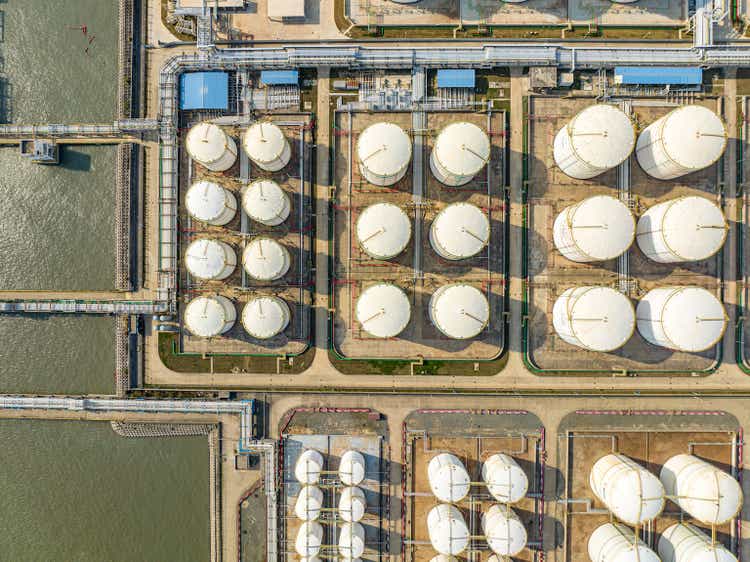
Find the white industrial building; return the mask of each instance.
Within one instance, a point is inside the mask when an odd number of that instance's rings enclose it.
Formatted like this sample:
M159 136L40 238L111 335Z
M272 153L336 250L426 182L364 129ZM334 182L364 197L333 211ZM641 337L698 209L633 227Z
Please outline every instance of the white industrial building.
M437 180L446 185L453 186L464 185L473 179L489 161L491 152L491 145L488 135L476 125L466 122L448 124L438 135L430 156L430 169Z
M475 337L483 331L489 323L490 309L488 300L484 293L475 287L464 284L457 283L439 287L432 295L429 302L428 314L431 322L445 336L452 339L467 339Z
M365 253L376 259L385 260L391 259L402 253L408 245L411 238L412 230L411 221L405 211L399 206L389 203L376 203L364 209L357 220L356 225L356 234L359 244Z
M306 521L310 521L317 520L320 516L323 505L323 492L319 487L312 485L307 485L302 487L297 497L294 510L297 518Z
M270 122L258 122L249 127L243 135L243 148L249 159L257 166L265 171L276 172L286 167L290 160L292 154L290 145L280 127Z
M443 258L449 260L461 260L475 256L488 245L491 229L490 222L486 214L478 207L470 203L454 203L444 208L435 218L432 223L429 234L430 243L435 252Z
M244 269L251 278L261 281L272 281L280 279L288 272L291 262L289 251L281 244L273 239L262 237L258 237L248 244L243 252L242 260Z
M242 311L242 324L245 331L252 337L258 339L269 339L283 332L288 325L291 317L289 306L283 299L275 296L257 296L247 302Z
M186 137L186 149L190 157L197 163L214 172L224 172L234 165L237 157L237 147L235 141L218 126L214 124L204 122L193 126L189 131Z
M251 183L244 192L242 205L245 212L251 219L267 226L278 226L288 219L291 209L291 204L289 196L275 181L267 179L262 179Z
M486 484L489 492L499 503L515 504L525 496L528 490L528 478L518 463L509 455L502 453L495 453L486 459L483 464L481 473L482 479Z
M588 551L591 562L662 562L659 557L646 543L636 536L632 529L620 523L605 523L595 529L588 539Z
M402 289L392 284L381 283L369 287L363 291L357 299L355 312L357 320L364 331L374 337L381 338L389 338L398 336L407 326L411 317L411 305L408 297Z
M236 267L236 255L233 249L223 241L212 239L199 239L192 242L188 247L185 254L185 264L191 276L197 279L207 281L214 281L226 279L233 273Z
M186 193L185 200L186 209L193 219L215 226L222 226L227 224L235 217L237 209L237 200L231 192L218 184L210 181L199 181L192 184Z
M362 520L366 511L367 505L365 494L361 488L354 486L348 486L342 489L339 499L338 510L340 518L347 522L358 522Z
M405 131L394 123L380 122L369 126L360 134L357 143L357 160L361 173L368 182L380 186L388 186L394 184L404 177L411 161L412 151L411 140Z
M227 332L232 328L236 320L236 311L234 306L228 298L218 295L197 297L190 301L185 308L184 315L184 321L186 329L195 336L204 337L215 337Z
M718 541L712 541L711 537L706 534L693 525L686 523L676 523L663 531L658 543L658 552L662 562L737 562L737 558L731 553Z
M317 484L320 479L321 471L323 470L324 462L322 454L318 451L314 449L307 449L300 454L297 460L294 469L295 479L302 484Z
M450 453L439 453L432 458L428 464L428 480L432 491L438 500L449 503L459 502L467 496L471 485L471 479L462 461L456 456Z
M458 555L464 552L469 545L470 533L462 513L452 504L439 504L430 509L427 515L427 525L430 542L437 553L445 555Z
M527 544L527 532L518 515L507 505L494 504L482 516L481 522L482 530L491 551L501 556L516 556Z
M338 472L340 479L345 486L357 486L364 480L366 469L364 456L358 451L350 449L344 452L341 456Z

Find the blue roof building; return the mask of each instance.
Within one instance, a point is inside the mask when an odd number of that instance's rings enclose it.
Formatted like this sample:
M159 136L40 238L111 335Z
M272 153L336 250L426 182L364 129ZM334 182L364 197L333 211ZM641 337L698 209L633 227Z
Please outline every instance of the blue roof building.
M227 110L229 103L229 77L227 72L213 71L211 72L197 72L185 73L180 76L180 109L185 110L206 109Z
M271 86L282 85L299 85L299 72L296 70L275 70L271 71L265 70L267 71L261 71L260 79L262 84Z
M439 69L437 73L437 84L438 88L475 88L475 69Z
M615 68L615 84L632 85L700 85L702 82L702 69L698 67L629 67L619 66Z

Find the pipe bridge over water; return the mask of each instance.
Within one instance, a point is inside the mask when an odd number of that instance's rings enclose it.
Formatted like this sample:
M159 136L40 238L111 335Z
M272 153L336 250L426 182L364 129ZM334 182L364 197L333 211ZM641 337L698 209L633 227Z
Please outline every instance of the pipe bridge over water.
M159 130L159 121L155 119L122 119L110 124L6 124L0 125L0 144L19 144L22 140L35 139L52 139L58 144L103 144L130 143L138 141L144 133L155 131Z

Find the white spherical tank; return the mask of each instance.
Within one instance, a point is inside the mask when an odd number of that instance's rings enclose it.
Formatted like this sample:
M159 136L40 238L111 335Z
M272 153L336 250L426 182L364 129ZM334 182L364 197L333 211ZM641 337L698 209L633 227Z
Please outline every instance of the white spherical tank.
M323 529L320 523L316 521L305 521L300 525L295 542L295 550L299 555L308 557L317 556L320 551L323 539Z
M431 489L433 493L440 501L445 502L452 503L460 501L467 496L470 488L470 477L462 461L456 456L449 453L439 453L431 459L428 465L428 478Z
M409 243L412 231L411 221L404 210L399 206L389 203L376 203L365 208L360 215L356 224L356 231L357 239L364 252L376 259L387 260L395 257L405 250Z
M235 217L237 209L237 202L235 196L229 191L216 183L208 181L200 181L193 184L186 192L185 203L188 213L196 220L215 226L222 226L227 224Z
M289 306L284 300L275 296L259 296L248 301L242 312L242 325L246 332L251 336L258 339L269 339L283 332L288 325L291 317Z
M199 123L191 128L186 137L186 149L191 158L209 170L216 172L224 172L234 165L237 157L237 147L235 141L218 126L210 123Z
M441 554L449 556L458 555L465 551L468 545L470 533L462 514L454 505L446 504L439 504L430 509L427 516L428 535L434 550Z
M481 522L484 535L491 550L498 555L507 556L516 556L527 544L527 532L518 516L509 506L494 504L489 509L482 517Z
M656 553L651 549L628 527L619 523L605 523L595 529L589 538L588 545L588 551L591 562L661 562Z
M251 278L261 281L273 281L282 278L288 271L290 266L291 260L289 252L284 246L275 240L268 238L261 237L255 239L247 245L244 251L242 260L244 269Z
M188 247L185 254L185 264L190 274L197 279L206 281L213 280L224 280L234 272L236 265L236 255L234 251L229 245L222 241L211 239L199 239L191 243Z
M365 495L361 488L354 486L349 486L342 489L339 500L338 511L341 518L347 522L359 522L364 516L367 507Z
M711 538L693 525L685 523L677 523L664 530L658 542L658 552L662 562L737 562L737 558L720 543L712 544Z
M319 487L307 485L302 487L295 503L295 514L299 519L307 521L316 520L319 518L323 504L323 493Z
M475 337L485 329L489 322L490 312L489 303L484 293L475 287L463 284L444 285L437 289L430 298L428 312L430 320L437 329L446 336L453 339L467 339Z
M430 243L435 252L443 258L449 260L458 260L470 258L479 253L488 244L491 230L490 222L486 214L478 207L470 203L454 203L444 208L435 218L432 223L429 234Z
M324 462L322 454L318 451L313 449L307 449L300 454L295 465L294 472L296 480L303 484L316 484L320 478L320 474L323 469Z
M274 172L281 170L288 164L291 158L291 148L289 143L280 127L273 123L267 122L260 122L249 127L245 132L243 138L243 148L248 157L260 168L267 171Z
M568 288L557 298L553 307L553 326L557 335L569 344L593 351L606 352L618 349L627 343L634 331L636 323L636 317L633 305L629 298L620 292L608 287L585 286Z
M446 185L453 186L461 186L472 180L489 161L491 148L489 137L480 127L468 122L458 122L447 126L439 133L430 156L430 169L437 180Z
M726 472L693 455L685 454L678 454L666 460L659 475L667 494L674 497L674 501L683 510L702 523L709 525L721 525L732 520L739 514L743 503L743 494L738 481Z
M490 456L484 463L482 467L482 479L487 485L488 491L498 502L511 504L520 501L526 494L528 490L528 478L522 469L512 457L503 453L498 453Z
M723 155L727 142L727 133L723 122L717 114L708 108L697 105L688 105L676 108L650 125L640 133L636 147L636 154L639 165L648 174L658 179L666 180L676 178L705 168L715 163Z
M638 246L645 255L656 262L667 263L689 262L707 259L720 251L727 237L728 226L723 213L716 204L702 197L690 196L678 198L652 206L638 220L636 235Z
M412 154L411 140L405 131L397 125L392 123L381 122L368 126L360 135L357 142L357 159L360 171L366 180L375 185L382 186L389 186L394 184L404 177L407 171Z
M567 175L577 179L589 179L599 175L617 166L627 159L632 152L636 142L634 126L630 118L620 108L607 104L597 104L589 107L581 111L556 134L553 144L554 163Z
M589 481L591 489L599 500L603 502L612 513L620 520L631 525L639 525L652 520L662 513L665 502L665 492L662 484L656 476L631 459L624 455L611 453L606 455L598 460L591 469Z
M338 550L344 560L352 560L360 558L363 555L365 547L365 531L363 527L360 523L356 523L345 522L342 526L339 532Z
M601 195L588 198L574 205L569 206L559 213L554 222L553 237L555 246L562 255L575 262L590 262L610 260L619 257L631 246L635 235L636 225L632 213L622 201L613 197Z
M219 295L198 297L190 301L185 309L184 320L187 330L195 336L204 337L214 337L227 332L233 327L236 319L236 311L234 306L228 298Z
M363 291L357 299L356 308L356 317L363 330L374 337L383 338L395 337L401 333L409 323L411 315L411 305L405 292L397 286L390 284L378 284L369 287Z
M244 211L251 219L267 226L278 226L287 220L291 211L291 203L289 197L279 185L272 180L264 179L255 181L248 186L244 193L242 202Z
M353 450L346 450L341 456L338 472L340 480L347 486L358 486L364 479L366 470L366 466L364 456L359 451Z
M638 331L642 337L652 344L679 351L698 352L711 348L721 340L727 325L727 317L722 303L709 291L700 287L662 287L653 289L641 298L636 311Z

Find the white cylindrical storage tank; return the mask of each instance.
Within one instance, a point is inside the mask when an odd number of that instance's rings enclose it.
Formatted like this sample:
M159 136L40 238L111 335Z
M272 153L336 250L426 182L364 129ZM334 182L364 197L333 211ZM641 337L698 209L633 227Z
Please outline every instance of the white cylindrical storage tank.
M228 298L218 295L212 296L203 296L195 298L185 307L184 320L187 330L195 336L204 337L214 337L227 332L233 327L236 319L236 311L234 306Z
M653 289L641 298L636 311L638 331L643 338L653 344L679 351L698 352L711 348L721 340L727 324L727 317L722 303L709 291L700 287L662 287Z
M585 286L568 288L557 298L553 307L553 326L557 335L569 344L593 351L605 352L613 351L625 345L632 335L636 324L636 317L633 305L628 297L616 290L606 287Z
M214 124L204 122L193 126L189 131L186 137L186 149L191 158L208 169L215 172L222 172L228 170L235 163L237 156L237 147L235 141L218 126Z
M342 526L339 532L339 539L338 544L339 554L346 560L353 560L358 559L363 555L365 546L365 532L363 527L360 523L356 523L345 522Z
M488 300L484 293L475 287L463 284L444 285L437 289L430 298L428 312L432 324L442 333L446 336L453 339L466 339L475 337L485 329L489 322L490 312Z
M683 510L699 521L707 525L721 525L732 520L739 514L743 503L743 494L738 481L726 472L695 456L687 454L678 454L667 460L660 473L660 479L668 495L674 497L673 501Z
M441 554L439 554L430 559L430 562L458 562L457 558L453 556Z
M185 199L186 208L189 214L196 220L215 226L224 226L234 218L237 208L237 201L234 195L228 190L216 183L208 181L200 181L193 184L187 192Z
M323 494L320 488L316 486L306 485L300 491L295 504L295 514L299 519L307 521L318 520L321 510L323 506Z
M664 530L658 542L658 552L662 562L737 562L737 558L718 541L713 545L710 537L693 525L685 523L677 523Z
M458 555L465 551L468 545L470 533L462 513L453 505L447 504L439 504L430 509L427 516L427 524L430 541L435 551L444 555Z
M588 551L591 562L661 562L657 554L628 527L620 523L605 523L594 530L588 540Z
M364 456L359 451L353 450L346 450L341 457L338 471L340 480L347 486L357 486L364 480L366 468Z
M357 239L364 252L376 259L387 260L395 257L405 250L409 243L412 231L411 221L404 210L399 206L389 203L376 203L365 208L360 215L356 224L356 231Z
M590 262L610 260L619 257L631 246L635 236L636 226L632 213L622 201L613 197L602 195L588 198L563 210L555 219L553 229L553 238L556 249L565 257L576 262Z
M665 502L665 494L664 487L656 476L625 455L612 453L599 459L592 467L589 480L591 489L599 500L603 502L612 513L620 520L631 525L639 525L652 520L662 513Z
M296 480L303 484L315 484L319 481L324 462L322 454L316 450L312 449L307 449L300 454L295 465L294 472Z
M705 198L696 196L689 196L675 199L655 205L647 210L638 221L636 234L638 246L645 255L655 261L663 263L689 262L707 259L720 251L727 237L728 226L723 213L717 205Z
M234 272L236 265L236 255L234 251L229 245L222 241L211 239L201 239L193 241L188 247L185 256L185 264L190 274L200 280L223 280Z
M723 155L727 142L727 134L723 121L714 111L700 105L689 105L676 108L644 129L638 137L636 148L637 159L640 166L646 173L658 179L666 180L676 178L705 168L715 163Z
M515 503L521 500L526 494L528 490L528 478L522 469L512 457L503 453L497 453L490 456L484 463L482 467L482 479L487 485L488 491L499 503Z
M372 336L382 338L396 337L405 329L409 322L411 314L411 305L405 292L395 285L383 283L371 286L364 290L357 299L356 308L356 317L363 330Z
M466 122L458 122L446 126L438 135L433 149L430 156L430 169L437 180L446 185L453 186L461 186L472 180L488 162L490 158L491 147L488 135L479 126Z
M482 529L491 550L495 553L502 556L516 556L527 544L527 534L526 530L517 514L508 505L493 504L487 512L483 514L481 519Z
M630 118L620 108L607 104L597 104L578 112L556 135L553 144L553 154L556 165L568 176L579 179L589 179L599 175L619 165L627 159L632 152L636 142L635 129Z
M389 186L395 184L406 174L412 154L411 140L405 131L397 125L392 123L381 122L368 126L360 135L357 142L357 159L360 171L366 180L375 185L382 186Z
M289 251L281 244L275 240L263 237L258 237L248 244L243 252L243 266L248 275L254 279L262 281L271 281L280 279L288 272L291 262Z
M317 556L320 551L323 539L323 529L320 523L316 521L305 521L300 525L295 542L295 550L299 555L308 557Z
M269 339L283 332L288 325L291 317L290 309L286 302L277 296L261 296L250 299L242 310L242 322L244 330L251 336L258 339Z
M491 231L490 222L486 214L478 207L470 203L454 203L441 210L433 221L429 233L430 242L435 252L445 259L450 260L458 260L465 259L475 256L488 244Z
M245 191L243 197L243 209L251 219L267 226L278 226L288 219L291 209L291 203L288 195L274 180L263 179L252 182Z
M342 491L339 500L338 508L339 514L344 521L349 522L360 522L364 515L367 507L365 495L361 488L354 486L347 486Z
M452 503L460 501L468 495L471 479L462 461L455 455L448 453L439 453L431 459L428 465L428 478L432 492L440 501L445 502Z
M250 160L261 169L272 172L279 171L287 165L291 158L291 147L282 130L276 124L268 122L259 122L249 127L245 132L243 138L243 148Z

